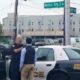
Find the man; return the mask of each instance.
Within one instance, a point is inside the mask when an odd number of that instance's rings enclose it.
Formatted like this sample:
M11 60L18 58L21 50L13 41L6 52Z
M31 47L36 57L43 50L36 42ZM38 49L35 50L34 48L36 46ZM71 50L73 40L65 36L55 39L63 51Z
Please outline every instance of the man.
M9 75L11 80L20 80L21 78L20 71L19 70L20 60L21 50L23 46L22 43L22 38L19 34L16 38L14 45L12 47L11 55L12 53L11 59L10 68L9 73L10 71Z
M33 80L33 73L35 61L35 51L33 47L32 46L32 39L31 38L27 38L26 40L27 46L26 48L22 49L20 63L20 69L22 70L21 73L21 80Z

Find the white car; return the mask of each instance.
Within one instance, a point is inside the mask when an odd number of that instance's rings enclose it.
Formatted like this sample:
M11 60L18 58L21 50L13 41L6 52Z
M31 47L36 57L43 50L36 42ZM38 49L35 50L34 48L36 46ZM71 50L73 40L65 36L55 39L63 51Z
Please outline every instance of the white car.
M80 80L80 49L69 46L62 46L48 45L49 46L44 46L38 47L36 54L36 58L35 69L35 75L34 73L35 80Z

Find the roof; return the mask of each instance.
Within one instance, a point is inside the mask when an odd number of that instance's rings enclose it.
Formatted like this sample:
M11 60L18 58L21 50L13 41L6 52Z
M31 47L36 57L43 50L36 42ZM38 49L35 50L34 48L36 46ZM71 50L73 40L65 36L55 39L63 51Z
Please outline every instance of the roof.
M74 48L78 49L80 48L70 46L58 45L47 45L45 46L41 46L38 48L46 48L44 47L49 48Z

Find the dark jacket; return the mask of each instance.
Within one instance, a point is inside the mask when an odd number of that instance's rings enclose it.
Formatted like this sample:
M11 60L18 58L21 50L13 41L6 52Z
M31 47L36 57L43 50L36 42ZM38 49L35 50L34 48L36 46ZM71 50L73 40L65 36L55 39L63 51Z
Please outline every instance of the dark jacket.
M27 46L26 51L24 62L24 64L35 64L35 49L31 46Z
M9 72L9 76L11 79L12 80L20 80L20 74L19 70L20 60L21 51L17 53L14 52L14 49L17 49L23 47L22 43L21 45L14 44L11 49L12 50L11 53L12 54L11 59L10 67Z
M20 59L21 51L17 53L14 52L14 49L17 49L23 47L22 43L21 45L14 44L12 48L12 53L11 62L11 66L12 64L14 68L15 66L18 67L19 67L20 61Z

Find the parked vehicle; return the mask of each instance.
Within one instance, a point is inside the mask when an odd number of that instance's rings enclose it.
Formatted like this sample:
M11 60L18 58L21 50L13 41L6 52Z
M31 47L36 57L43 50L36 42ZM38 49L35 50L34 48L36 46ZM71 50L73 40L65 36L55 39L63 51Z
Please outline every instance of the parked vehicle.
M6 80L6 62L3 51L0 49L0 80Z
M35 73L34 77L35 75L35 80L80 80L80 49L69 46L57 46L51 45L53 46L49 45L51 46L47 45L49 46L44 46L38 47L36 54L36 60L35 69Z

